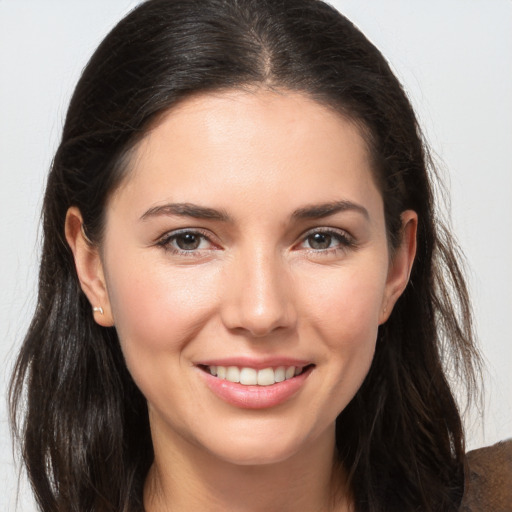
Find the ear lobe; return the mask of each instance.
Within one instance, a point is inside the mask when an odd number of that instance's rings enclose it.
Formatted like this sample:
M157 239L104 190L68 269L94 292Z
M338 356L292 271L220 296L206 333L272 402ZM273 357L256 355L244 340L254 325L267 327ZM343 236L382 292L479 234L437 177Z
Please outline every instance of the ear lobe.
M91 314L93 314L96 322L100 325L105 327L109 327L114 325L103 268L98 248L91 243L87 238L83 230L83 222L81 214L78 208L74 207L70 207L67 212L65 222L65 235L69 246L73 254L76 269L81 288L91 304Z
M401 215L402 224L401 239L400 245L396 249L389 266L388 274L384 296L379 319L379 324L385 323L388 319L396 302L407 286L412 267L416 253L416 240L418 220L417 213L411 210L406 210Z

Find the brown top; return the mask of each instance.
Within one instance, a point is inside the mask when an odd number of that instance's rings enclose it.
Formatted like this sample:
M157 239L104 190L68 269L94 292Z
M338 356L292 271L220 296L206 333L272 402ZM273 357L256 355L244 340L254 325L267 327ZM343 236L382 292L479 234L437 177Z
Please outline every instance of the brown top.
M472 451L467 454L467 467L464 498L461 505L460 512L512 512L512 439Z

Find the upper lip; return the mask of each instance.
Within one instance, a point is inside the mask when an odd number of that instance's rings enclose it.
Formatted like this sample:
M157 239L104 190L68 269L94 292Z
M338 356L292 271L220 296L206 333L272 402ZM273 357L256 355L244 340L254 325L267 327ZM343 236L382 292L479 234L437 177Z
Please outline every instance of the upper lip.
M199 361L195 364L198 366L221 366L226 367L233 366L241 368L245 367L250 368L259 369L296 366L297 367L304 367L312 364L311 360L292 358L294 357L274 357L257 358L245 357L236 357L218 358Z

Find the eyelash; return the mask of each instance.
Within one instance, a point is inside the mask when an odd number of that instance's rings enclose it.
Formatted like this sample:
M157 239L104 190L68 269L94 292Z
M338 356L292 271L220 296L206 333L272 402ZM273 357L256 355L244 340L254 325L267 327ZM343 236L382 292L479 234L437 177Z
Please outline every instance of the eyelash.
M331 237L331 241L337 242L337 245L323 249L316 249L312 247L303 247L307 252L316 255L330 255L342 251L357 248L354 238L344 231L324 228L315 228L302 235L300 243L295 245L295 247L302 247L310 237L319 234ZM173 245L180 236L191 235L199 238L199 245L205 241L214 246L208 234L199 230L183 229L184 230L175 231L167 234L157 241L156 245L173 254L189 257L202 257L204 249L195 248L188 250L182 249Z
M157 245L169 252L176 255L182 255L188 257L201 257L203 254L201 249L196 249L186 250L172 245L180 236L191 235L198 237L200 240L200 244L205 241L213 245L208 234L199 230L183 229L184 230L175 231L165 235L161 239L157 241Z
M331 255L340 252L344 252L348 250L357 248L356 240L345 231L325 228L316 228L305 233L301 238L300 246L306 243L308 239L317 234L324 235L332 238L330 239L338 244L333 247L329 247L324 249L316 249L312 247L308 247L304 248L311 254L316 255Z

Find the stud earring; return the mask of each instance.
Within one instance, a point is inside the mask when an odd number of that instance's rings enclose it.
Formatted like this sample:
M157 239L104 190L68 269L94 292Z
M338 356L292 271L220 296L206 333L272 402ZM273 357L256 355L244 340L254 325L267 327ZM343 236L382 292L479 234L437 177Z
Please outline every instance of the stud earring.
M104 313L104 311L102 307L93 307L93 312L97 312L101 315L105 314Z

